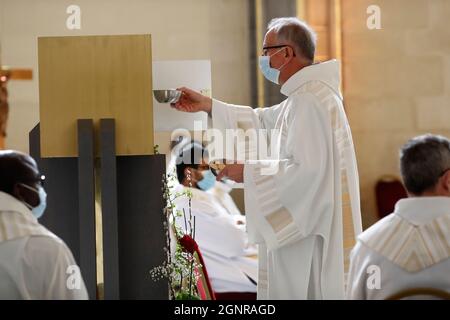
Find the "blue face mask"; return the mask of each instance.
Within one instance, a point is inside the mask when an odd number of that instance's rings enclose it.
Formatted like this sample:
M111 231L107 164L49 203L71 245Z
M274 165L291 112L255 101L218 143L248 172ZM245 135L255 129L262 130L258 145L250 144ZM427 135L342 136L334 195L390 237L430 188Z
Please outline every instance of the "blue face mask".
M259 56L259 66L261 71L267 80L268 80L276 84L279 84L279 79L280 71L286 64L286 63L281 66L280 69L276 69L271 67L270 64L270 58L271 56ZM282 48L273 54L272 56L280 52L285 48Z
M203 179L197 182L198 187L203 190L206 191L210 189L214 186L216 182L216 178L213 173L209 170L206 170L202 172L203 176Z
M46 201L47 195L43 187L39 185L38 189L36 189L25 184L20 184L30 190L35 192L38 194L40 202L38 206L33 208L28 203L24 202L25 205L31 210L33 215L38 219L42 216L46 208Z

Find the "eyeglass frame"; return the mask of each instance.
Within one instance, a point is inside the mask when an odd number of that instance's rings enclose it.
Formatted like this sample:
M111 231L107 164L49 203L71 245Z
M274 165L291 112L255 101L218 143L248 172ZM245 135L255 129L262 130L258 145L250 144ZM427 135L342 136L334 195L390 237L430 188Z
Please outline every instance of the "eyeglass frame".
M29 182L41 184L39 185L44 186L45 184L46 176L42 174L39 173L34 179L26 179L28 180L21 182L24 183L29 183Z
M262 51L262 56L267 56L267 51L265 54L264 52L265 50L272 49L287 47L290 47L293 51L294 56L296 56L295 50L294 49L291 45L287 44L280 44L282 45L266 46L262 48L263 53Z

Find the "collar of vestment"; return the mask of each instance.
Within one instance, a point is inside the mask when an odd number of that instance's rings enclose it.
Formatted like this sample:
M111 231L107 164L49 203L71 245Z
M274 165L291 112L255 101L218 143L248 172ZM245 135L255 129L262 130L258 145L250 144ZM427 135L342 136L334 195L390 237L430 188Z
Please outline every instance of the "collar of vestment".
M413 197L399 200L396 204L394 214L398 215L412 224L417 226L429 223L431 221L443 215L450 215L450 197Z
M317 63L303 68L290 77L282 86L280 91L284 96L289 96L293 93L299 88L305 84L312 81L319 81L330 87L342 100L342 96L339 89L340 83L340 63L334 59L324 62Z
M193 187L185 186L181 183L174 186L174 191L177 193L191 192L192 193L192 197L199 198L204 198L208 196L208 193L203 190ZM182 195L187 199L188 199L187 195Z
M179 184L174 187L174 191L177 193L181 193L190 192L192 195L191 199L199 201L210 201L210 200L213 195L203 190L194 187L190 187L182 185L183 184ZM176 203L181 204L188 202L189 198L186 194L181 195L183 196L178 196L175 200Z
M450 198L446 197L419 197L400 200L397 204L394 213L384 218L369 228L358 237L360 241L398 266L409 272L417 272L434 265L446 259L450 258Z
M11 240L18 238L35 235L55 236L50 232L44 226L40 225L29 209L21 202L12 196L4 192L0 192L0 242Z

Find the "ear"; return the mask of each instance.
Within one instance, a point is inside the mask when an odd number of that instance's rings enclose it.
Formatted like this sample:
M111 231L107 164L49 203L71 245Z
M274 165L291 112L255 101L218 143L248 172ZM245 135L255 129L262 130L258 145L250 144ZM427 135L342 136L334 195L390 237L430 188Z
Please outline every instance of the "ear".
M21 194L22 189L20 185L17 183L15 184L14 185L12 191L12 195L16 198L20 200L24 199L23 198L22 193Z
M296 55L294 50L295 49L289 46L285 47L286 51L285 52L285 57L289 57L289 56L293 57L297 56Z
M441 184L443 189L450 197L450 170L449 170L442 176L441 180Z
M291 55L290 52L291 48L289 47L285 47L285 56L286 58L290 56Z
M20 201L21 201L25 202L33 207L37 206L40 202L39 195L36 193L24 187L20 184L16 183L13 188L12 193L13 191L13 196Z

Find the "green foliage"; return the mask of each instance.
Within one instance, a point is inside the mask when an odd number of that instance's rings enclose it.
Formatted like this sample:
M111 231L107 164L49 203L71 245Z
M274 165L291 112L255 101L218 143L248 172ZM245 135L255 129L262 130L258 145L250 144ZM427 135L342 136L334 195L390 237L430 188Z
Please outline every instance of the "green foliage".
M151 278L155 281L159 281L164 279L168 279L171 299L182 300L199 300L196 284L200 276L196 271L201 267L196 261L194 256L190 253L185 251L177 239L181 239L186 233L195 240L195 219L193 219L191 212L191 206L192 192L188 189L182 192L176 192L173 190L177 180L175 171L167 175L163 175L162 184L163 197L165 201L164 216L166 220L164 226L166 233L166 260L162 265L157 266L150 270ZM181 197L186 197L189 201L188 213L177 209L174 201ZM175 222L177 218L183 218L186 224L186 231L177 226ZM172 252L172 241L175 241L175 252ZM171 233L176 238L172 240ZM155 146L155 155L157 150L157 146Z

